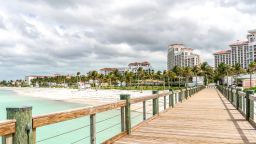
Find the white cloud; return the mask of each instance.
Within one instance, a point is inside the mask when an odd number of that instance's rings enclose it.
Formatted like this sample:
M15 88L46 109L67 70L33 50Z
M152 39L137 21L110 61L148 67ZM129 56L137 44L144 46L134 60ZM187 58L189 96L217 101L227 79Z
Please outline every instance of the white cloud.
M79 71L84 73L90 70L111 66L124 66L133 61L142 61L147 60L151 62L155 68L162 70L166 68L166 59L167 47L170 43L177 42L184 42L188 47L197 48L196 52L202 55L204 60L212 64L213 60L212 53L220 49L227 48L230 41L238 39L245 39L246 33L248 29L254 29L256 20L255 13L248 9L255 9L256 3L251 0L227 0L223 1L199 0L195 1L183 0L164 0L160 1L156 0L122 0L124 1L114 0L105 1L97 0L68 0L54 1L50 0L20 1L15 0L5 1L1 0L0 5L0 70L5 72L0 75L0 79L21 78L25 75L38 73L56 73L60 72L67 73Z

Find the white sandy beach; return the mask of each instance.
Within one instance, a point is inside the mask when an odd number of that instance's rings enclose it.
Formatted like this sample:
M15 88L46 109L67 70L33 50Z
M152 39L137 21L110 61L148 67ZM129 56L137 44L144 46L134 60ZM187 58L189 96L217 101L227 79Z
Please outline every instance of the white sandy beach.
M1 91L1 89L8 90L12 90L15 92L19 95L23 96L27 96L41 98L45 99L62 101L69 102L86 104L93 105L93 106L112 102L119 100L120 96L120 94L130 94L131 98L140 97L152 94L152 91L146 90L148 91L144 91L126 90L96 90L92 89L82 90L73 89L59 88L12 88L6 87L8 88L0 88Z

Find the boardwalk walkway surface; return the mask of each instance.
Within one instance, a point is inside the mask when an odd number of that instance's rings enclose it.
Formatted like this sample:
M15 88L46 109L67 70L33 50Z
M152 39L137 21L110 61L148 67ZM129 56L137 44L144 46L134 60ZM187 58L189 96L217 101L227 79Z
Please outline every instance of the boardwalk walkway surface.
M234 107L228 101L217 89L211 88L207 88L198 93L194 96L180 104L176 105L176 107L167 111L167 112L160 114L160 116L144 124L140 127L132 132L132 134L128 136L122 138L115 143L120 144L128 144L126 143L138 144L142 143L149 144L153 143L170 144L202 144L219 143L238 144L242 143L251 144L256 144L256 131Z

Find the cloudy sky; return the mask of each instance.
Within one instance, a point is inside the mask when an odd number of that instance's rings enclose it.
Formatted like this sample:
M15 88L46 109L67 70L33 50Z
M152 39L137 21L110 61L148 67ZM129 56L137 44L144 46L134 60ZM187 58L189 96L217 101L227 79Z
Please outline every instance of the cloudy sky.
M0 0L0 79L11 79L22 78L26 75L32 74L73 73L79 71L83 74L91 70L98 69L104 67L119 67L126 66L129 62L146 60L151 62L154 68L161 70L166 69L166 64L167 46L172 43L183 43L188 47L195 48L197 53L201 54L204 60L213 65L213 58L212 53L218 50L228 48L228 43L238 39L246 39L247 30L256 28L256 0Z

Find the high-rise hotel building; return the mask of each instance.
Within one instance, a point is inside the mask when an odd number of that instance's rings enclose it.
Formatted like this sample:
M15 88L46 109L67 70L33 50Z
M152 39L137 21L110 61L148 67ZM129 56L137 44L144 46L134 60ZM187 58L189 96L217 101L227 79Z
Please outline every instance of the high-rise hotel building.
M215 62L215 67L216 67L221 63L227 64L230 65L231 63L231 50L221 50L223 51L219 51L215 53L214 52Z
M249 56L248 58L249 62L256 61L256 29L254 30L249 30L247 36L248 42L249 52Z
M215 63L215 67L219 67L217 66L221 63L224 63L230 65L234 65L238 63L244 68L248 68L248 66L251 62L256 61L256 30L252 30L248 31L247 39L249 40L241 41L243 40L238 40L234 42L229 45L231 49L229 50L220 51L215 53L214 52Z
M192 67L200 64L200 56L194 53L192 48L187 48L182 44L170 44L168 48L167 64L168 70L169 70L173 69L175 66L186 67Z

